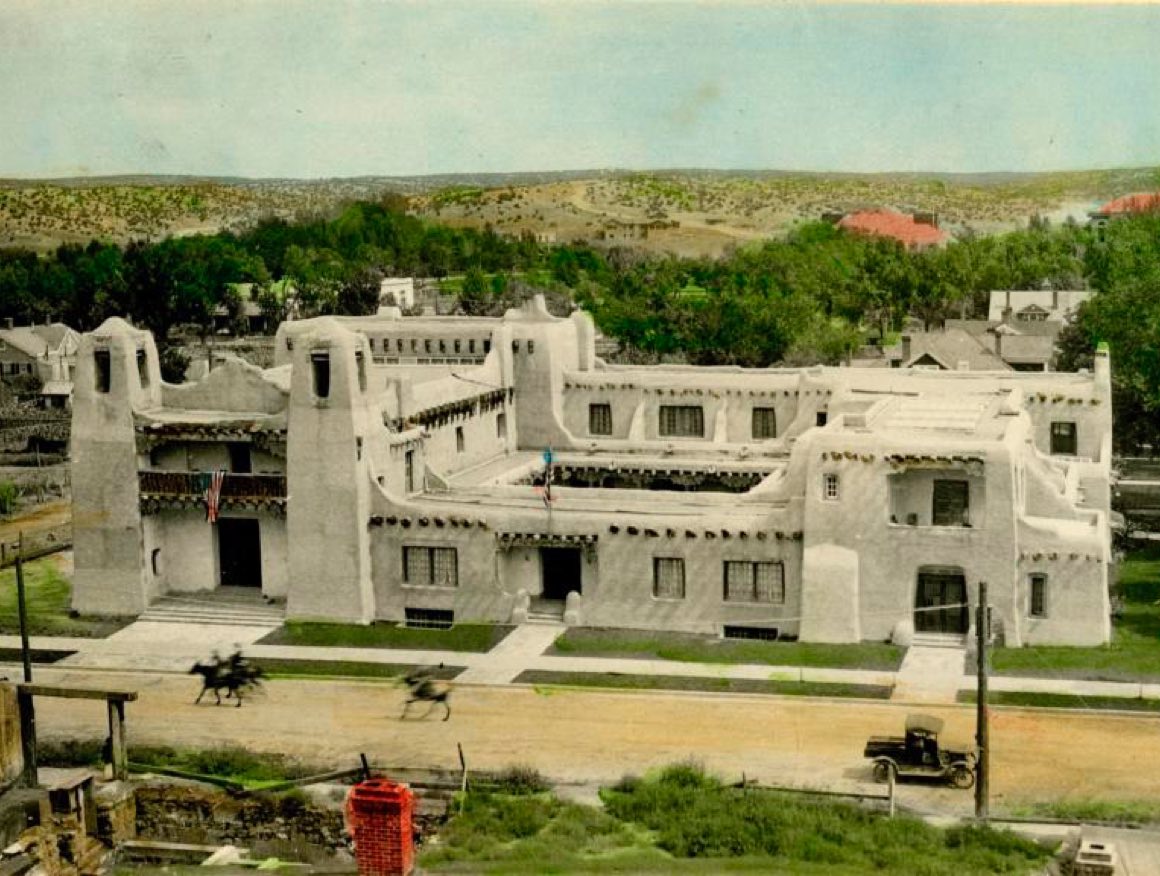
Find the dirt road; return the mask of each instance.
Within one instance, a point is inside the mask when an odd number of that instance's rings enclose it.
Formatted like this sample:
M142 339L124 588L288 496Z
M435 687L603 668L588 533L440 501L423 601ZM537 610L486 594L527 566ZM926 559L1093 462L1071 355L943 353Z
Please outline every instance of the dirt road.
M546 693L524 688L462 686L454 692L452 719L398 720L403 692L385 684L319 681L278 681L268 684L265 696L241 708L190 705L198 689L195 679L169 675L95 673L41 669L36 680L138 688L141 698L128 706L130 742L190 746L238 744L261 751L282 752L319 764L356 763L359 751L382 764L447 767L456 764L456 743L462 743L472 768L496 768L527 762L557 780L606 781L691 756L730 779L745 774L771 783L867 791L868 770L860 754L867 735L899 732L908 708L888 703L688 694L571 691ZM1154 796L1160 788L1160 718L1002 710L993 717L993 799L997 807L1031 799L1083 798L1138 799ZM105 735L102 703L39 699L37 721L41 737ZM971 793L905 786L902 798L942 811L969 811ZM925 709L947 720L946 738L969 743L973 733L974 711L963 706Z

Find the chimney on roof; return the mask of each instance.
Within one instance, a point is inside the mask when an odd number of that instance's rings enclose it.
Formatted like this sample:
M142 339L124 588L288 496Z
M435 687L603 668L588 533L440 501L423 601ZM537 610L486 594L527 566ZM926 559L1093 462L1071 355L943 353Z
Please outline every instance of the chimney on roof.
M998 330L994 332L995 342L995 352L996 356L1002 359L1002 346L1004 332L1001 325Z
M1005 292L1005 301L1004 312L1010 310L1011 306L1011 290L1007 289Z
M902 364L905 365L911 359L911 337L908 333L901 336L901 354Z
M1059 309L1059 290L1053 287L1052 290L1052 310L1054 311Z

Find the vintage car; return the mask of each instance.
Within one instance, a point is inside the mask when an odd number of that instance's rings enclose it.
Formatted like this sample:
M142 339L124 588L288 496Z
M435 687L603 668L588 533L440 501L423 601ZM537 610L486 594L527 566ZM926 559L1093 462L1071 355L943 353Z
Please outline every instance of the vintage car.
M943 727L943 720L927 715L914 714L907 717L904 737L871 737L865 746L864 757L873 759L873 774L876 781L886 782L892 773L897 777L913 776L943 779L955 787L965 789L971 788L975 781L975 753L963 750L940 748L937 738Z

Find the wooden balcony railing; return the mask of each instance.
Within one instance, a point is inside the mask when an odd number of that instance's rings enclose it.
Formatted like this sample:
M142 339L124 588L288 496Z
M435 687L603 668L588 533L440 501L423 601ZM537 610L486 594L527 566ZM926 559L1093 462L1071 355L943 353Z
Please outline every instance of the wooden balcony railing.
M155 497L202 498L208 485L209 473L173 471L140 471L139 476L139 487L141 494ZM245 474L227 473L222 485L221 500L257 500L286 499L286 478L284 474Z

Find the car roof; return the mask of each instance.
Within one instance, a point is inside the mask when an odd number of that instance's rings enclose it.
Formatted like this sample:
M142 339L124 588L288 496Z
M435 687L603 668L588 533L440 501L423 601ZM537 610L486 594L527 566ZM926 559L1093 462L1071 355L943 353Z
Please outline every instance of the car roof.
M933 716L921 714L913 714L907 716L906 723L906 732L919 731L935 734L938 734L942 729L945 722L941 719Z

